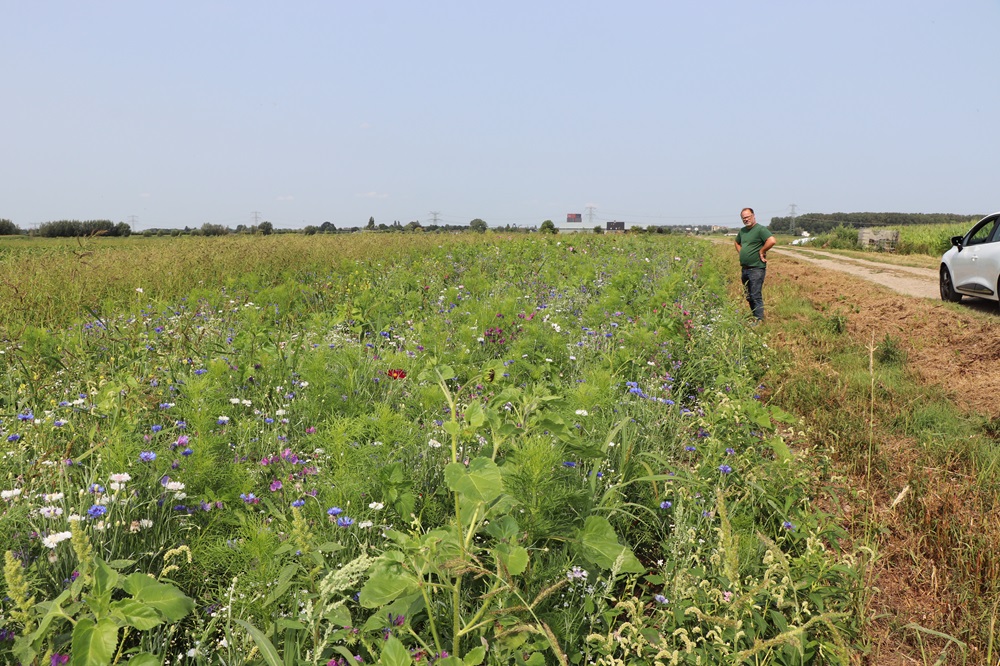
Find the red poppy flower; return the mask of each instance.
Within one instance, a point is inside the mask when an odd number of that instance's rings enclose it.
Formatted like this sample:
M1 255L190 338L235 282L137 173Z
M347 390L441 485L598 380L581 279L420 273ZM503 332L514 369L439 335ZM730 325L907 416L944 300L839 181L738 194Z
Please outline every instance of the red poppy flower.
M401 369L389 369L386 373L390 378L395 379L404 379L406 376L406 372Z

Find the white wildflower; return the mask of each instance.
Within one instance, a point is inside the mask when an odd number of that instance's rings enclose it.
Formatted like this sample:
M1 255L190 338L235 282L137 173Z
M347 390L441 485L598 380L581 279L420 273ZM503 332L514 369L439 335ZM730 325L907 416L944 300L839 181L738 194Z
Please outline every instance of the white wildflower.
M63 532L53 533L43 538L42 541L43 545L53 550L60 542L70 538L73 535L68 530Z

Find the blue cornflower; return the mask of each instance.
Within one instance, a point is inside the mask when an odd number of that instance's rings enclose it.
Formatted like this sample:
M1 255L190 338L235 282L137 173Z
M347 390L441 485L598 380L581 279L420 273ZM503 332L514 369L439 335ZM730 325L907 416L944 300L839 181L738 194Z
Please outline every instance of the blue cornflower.
M577 463L573 461L566 461L562 463L564 467L575 468L577 465Z
M162 425L152 425L151 429L153 433L157 433L161 431L162 429Z
M782 527L786 530L790 531L795 529L795 525L791 522L789 521L785 521L782 523Z
M297 499L290 504L294 507L302 507L305 503L304 499Z
M692 445L688 445L686 446L685 447L685 451L692 452L696 450L696 447Z
M337 516L343 512L344 511L340 508L335 506L327 510L327 514L330 516Z
M259 504L260 499L256 497L253 493L241 493L240 498L244 503L249 504Z
M155 452L149 451L144 451L139 454L139 460L142 462L151 462L155 460L157 456Z
M669 500L665 500L660 503L660 508L664 510L670 509L672 506L672 502L668 501Z
M52 424L56 427L60 427L64 426L68 422L60 420L57 420Z
M17 433L13 433L15 434L12 434L7 437L7 441L11 442L15 442L21 439L21 435Z
M196 375L202 375L206 373L208 369L199 368L194 371L195 376Z
M185 456L189 456L193 454L193 450L189 447L184 449L181 453L181 455Z
M735 450L732 448L727 448L725 451L727 455L733 455L735 454Z
M104 515L107 511L107 507L99 504L95 504L90 507L87 511L87 515L91 518L97 518Z
M347 527L351 526L355 521L351 518L346 516L342 516L344 517L338 518L337 523L338 527Z
M723 464L718 467L719 471L724 474L728 474L732 472L732 469L729 465Z
M88 491L93 494L99 494L105 492L105 488L96 483L89 486Z
M659 604L664 605L668 603L669 603L669 601L666 597L661 594L657 594L655 595L654 596L654 600Z
M34 419L33 413L29 410L24 413L18 414L18 419L22 421L30 421Z

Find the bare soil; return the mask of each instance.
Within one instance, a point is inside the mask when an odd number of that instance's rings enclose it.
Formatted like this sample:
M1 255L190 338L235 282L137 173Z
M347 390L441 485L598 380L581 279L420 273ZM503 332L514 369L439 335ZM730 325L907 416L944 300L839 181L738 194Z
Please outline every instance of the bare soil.
M876 523L879 557L871 564L866 585L872 595L867 607L866 639L872 651L861 660L867 664L897 664L932 663L948 643L913 627L946 633L969 623L961 600L950 583L953 577L983 582L983 594L991 594L986 581L997 579L1000 562L995 554L1000 536L993 513L965 469L939 469L920 458L918 442L904 437L877 443L881 454L889 463L878 488L865 487L864 480L847 474L836 508L843 524L859 538ZM1000 316L996 303L966 297L960 305L939 300L937 270L889 264L813 250L775 248L770 255L767 290L789 286L820 310L845 315L848 334L862 344L876 343L889 334L907 353L907 366L922 383L941 391L961 410L995 420L1000 416ZM969 644L966 662L952 645L941 663L984 663L986 645ZM793 348L799 343L775 328L771 343ZM913 486L921 491L899 496L902 489ZM923 656L917 647L921 644L931 652Z
M959 407L993 418L1000 416L1000 326L1000 310L995 302L966 297L959 305L942 302L939 297L937 271L852 258L819 251L775 248L776 260L769 261L768 281L794 283L800 294L817 303L857 310L848 314L848 332L862 342L883 339L887 334L901 342L908 355L909 365L925 383L939 386Z

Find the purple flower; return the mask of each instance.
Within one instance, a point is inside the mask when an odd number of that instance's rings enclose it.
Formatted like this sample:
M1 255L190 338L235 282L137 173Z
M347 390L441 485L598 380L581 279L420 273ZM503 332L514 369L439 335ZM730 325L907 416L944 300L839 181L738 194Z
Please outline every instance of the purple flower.
M725 451L727 455L733 455L735 454L735 450L732 448L727 448Z
M666 597L661 594L657 594L655 595L654 596L654 600L659 604L664 605L668 603L669 603L669 601Z
M696 447L692 445L687 445L689 446L685 446L685 451L692 452L696 451Z
M107 507L103 505L95 504L90 507L87 511L87 515L91 518L97 518L104 515L107 511Z
M162 425L152 425L151 429L153 433L157 433L161 431L162 429Z
M185 456L189 456L193 454L193 450L189 447L184 449L181 453L181 455Z
M351 517L344 516L337 519L337 523L338 527L343 527L345 528L350 526L355 522Z
M205 374L208 370L201 368L194 370L194 375L201 375Z
M302 499L298 499L294 501L290 504L294 507L302 507L305 503L306 502Z
M256 497L253 493L241 493L240 498L244 503L249 504L259 504L260 499Z
M144 451L139 454L139 460L142 462L151 462L155 460L157 456L155 452L149 451Z
M795 529L795 525L791 522L789 521L785 521L782 523L782 527L786 530L791 531Z
M660 508L664 510L670 509L672 506L672 502L668 501L669 500L665 500L660 503Z
M18 414L18 420L25 421L30 421L34 419L34 414L30 410L24 413Z
M337 516L343 512L341 508L334 506L327 510L327 514L332 517Z
M282 489L283 485L279 479L274 479L271 483L269 487L270 491L275 492Z
M728 474L732 472L732 468L729 465L723 464L718 467L718 470L723 474Z

